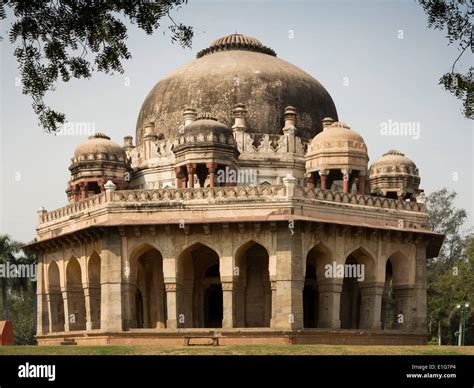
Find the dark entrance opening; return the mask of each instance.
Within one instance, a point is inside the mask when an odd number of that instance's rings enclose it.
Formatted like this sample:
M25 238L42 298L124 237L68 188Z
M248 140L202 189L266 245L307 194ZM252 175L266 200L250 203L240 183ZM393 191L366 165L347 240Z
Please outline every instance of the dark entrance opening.
M205 290L204 295L204 327L215 328L222 327L223 311L223 301L222 286L219 284L212 284Z
M142 328L144 327L143 306L143 300L141 292L137 288L135 295L135 300L136 316L137 328Z
M315 314L315 310L314 312L316 302L315 297L315 289L311 286L305 286L303 292L303 297L304 319L304 328L316 328Z

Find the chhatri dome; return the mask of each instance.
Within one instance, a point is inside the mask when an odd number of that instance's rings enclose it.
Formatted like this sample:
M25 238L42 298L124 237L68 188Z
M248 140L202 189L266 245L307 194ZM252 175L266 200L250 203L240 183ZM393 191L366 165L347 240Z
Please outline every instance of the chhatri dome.
M281 134L284 118L285 107L292 105L299 109L298 135L307 139L311 138L321 130L322 117L329 116L337 120L337 112L333 100L327 91L315 78L296 66L277 57L273 50L265 46L257 39L239 34L233 34L216 40L208 47L198 53L196 60L177 69L156 84L146 97L139 113L136 129L136 138L138 146L142 142L144 127L148 122L155 122L155 131L169 137L175 136L181 124L183 107L193 107L199 112L210 112L228 126L232 126L233 122L232 112L237 103L245 102L247 112L247 132L260 134L267 133Z

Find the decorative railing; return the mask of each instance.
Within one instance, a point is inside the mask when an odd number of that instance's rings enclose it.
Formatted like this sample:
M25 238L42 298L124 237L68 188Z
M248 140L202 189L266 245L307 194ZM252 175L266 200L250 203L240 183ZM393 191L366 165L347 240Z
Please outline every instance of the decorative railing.
M253 199L257 198L284 197L286 193L286 187L283 185L264 185L260 186L237 186L206 188L170 189L134 190L118 191L114 192L112 198L112 202L139 202L162 201L185 201L190 200L219 199L236 200L249 198Z
M425 212L426 208L425 204L417 202L408 201L357 194L351 194L337 191L325 190L314 188L297 187L295 196L310 199L354 205L359 205L380 208L420 212Z
M76 202L55 210L43 213L40 217L40 222L48 222L56 220L61 218L67 216L73 215L82 211L91 209L97 207L102 204L106 203L106 193L100 193L83 200Z
M207 188L192 188L180 189L170 188L112 191L96 195L86 199L40 215L40 223L52 221L96 208L105 203L163 203L203 201L231 201L265 199L270 201L278 199L296 199L319 202L326 202L336 204L343 204L401 211L426 212L426 208L423 203L376 197L372 196L346 193L315 188L307 188L287 182L281 185L235 186Z

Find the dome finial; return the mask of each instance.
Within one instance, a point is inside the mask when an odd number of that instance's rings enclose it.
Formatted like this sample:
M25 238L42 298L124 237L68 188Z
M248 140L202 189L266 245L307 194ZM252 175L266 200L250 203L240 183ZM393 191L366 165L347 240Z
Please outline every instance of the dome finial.
M200 58L208 54L211 54L216 52L234 50L241 50L257 52L273 56L277 56L276 55L275 51L270 48L263 45L258 39L248 36L243 35L236 32L236 33L220 38L212 42L210 46L198 52L196 57Z

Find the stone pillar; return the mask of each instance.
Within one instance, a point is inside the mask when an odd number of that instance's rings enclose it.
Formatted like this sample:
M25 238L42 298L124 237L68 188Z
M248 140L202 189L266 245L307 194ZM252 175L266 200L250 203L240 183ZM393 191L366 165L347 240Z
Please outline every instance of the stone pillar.
M276 298L277 287L277 283L275 280L271 280L270 283L271 287L272 301L272 309L271 316L270 327L275 327L276 321L275 323L276 308L276 304L277 296Z
M165 287L167 307L167 315L166 328L175 329L179 327L178 316L178 309L177 290L177 286L176 279L173 281L168 281L165 283Z
M45 285L44 276L44 265L42 261L42 257L40 256L38 261L37 268L37 276L36 280L37 288L37 293L36 316L36 321L37 335L45 334L48 327L48 307L46 299Z
M427 326L426 322L427 316L427 258L426 253L427 241L419 240L416 246L415 267L416 267L415 280L415 285L413 290L412 313L412 322L410 322L410 328L417 332L425 334L427 331Z
M229 329L234 327L234 314L233 291L233 282L224 282L220 284L222 284L223 299L223 314L222 329Z
M381 330L381 318L382 298L384 290L384 283L370 282L367 283L363 282L360 284L361 298L359 329Z
M81 182L80 184L79 182L79 188L80 192L79 196L79 200L82 200L86 198L87 192L87 184L85 182Z
M413 286L409 285L393 285L393 296L395 304L395 314L393 326L393 329L406 331L410 331L410 325L412 324L411 305L412 300L413 296Z
M122 283L121 236L114 230L106 230L102 239L101 266L101 329L107 332L122 331L123 324L122 321Z
M179 167L175 167L175 186L177 189L180 188L180 179L181 168Z
M217 167L215 163L206 163L206 166L209 172L209 176L210 186L211 188L215 187L215 171L216 167Z
M304 282L302 248L302 235L300 225L295 223L293 231L286 226L288 225L283 225L277 230L276 253L277 266L276 271L276 288L275 297L272 301L273 328L283 330L295 330L303 328L303 290Z
M86 317L86 330L91 330L93 329L92 320L92 316L91 312L93 307L92 305L92 301L90 289L87 283L86 282L83 286L85 302Z
M323 190L327 190L327 175L328 175L327 171L320 171L317 173L319 173L321 181L321 189Z
M366 175L359 175L359 188L358 190L360 195L365 195Z
M193 188L194 186L194 174L196 166L196 164L192 164L190 163L186 165L187 169L188 179L188 188Z
M310 189L314 188L315 186L314 179L312 177L312 173L307 173L306 176L306 187Z
M349 185L351 169L341 169L341 173L343 174L343 191L344 193L348 193L349 191Z
M319 303L318 328L326 328L339 329L341 325L340 316L340 300L341 296L343 279L335 278L326 278L318 281L319 299Z
M70 329L70 322L68 300L68 292L66 286L61 286L61 290L63 302L64 314L64 331L69 333Z

